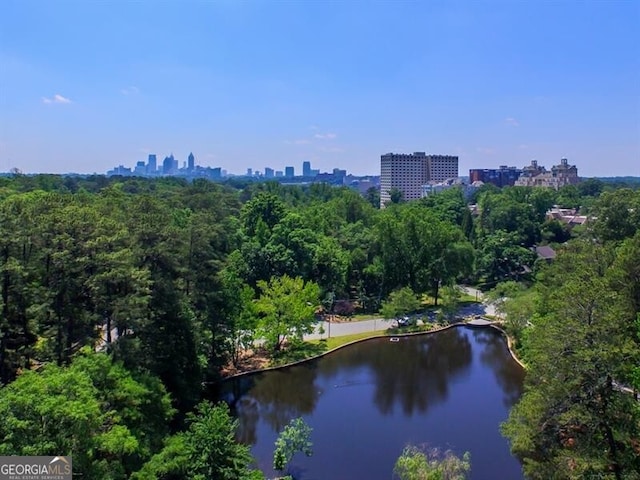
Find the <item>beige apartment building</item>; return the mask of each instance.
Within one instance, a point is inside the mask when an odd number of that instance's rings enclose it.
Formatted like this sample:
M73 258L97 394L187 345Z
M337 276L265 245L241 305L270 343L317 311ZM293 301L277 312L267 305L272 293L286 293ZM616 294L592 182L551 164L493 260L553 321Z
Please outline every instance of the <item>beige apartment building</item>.
M402 191L404 200L414 200L422 197L422 186L431 181L438 182L458 177L458 157L447 155L428 155L424 152L415 152L411 154L402 154L388 153L381 156L380 199L382 209L390 199L390 193L394 188Z
M552 167L550 172L543 167L538 165L537 161L533 160L530 166L524 167L523 172L515 183L516 186L543 187L558 189L567 185L575 185L581 181L578 175L578 168L574 165L569 165L567 158L562 158L560 164Z

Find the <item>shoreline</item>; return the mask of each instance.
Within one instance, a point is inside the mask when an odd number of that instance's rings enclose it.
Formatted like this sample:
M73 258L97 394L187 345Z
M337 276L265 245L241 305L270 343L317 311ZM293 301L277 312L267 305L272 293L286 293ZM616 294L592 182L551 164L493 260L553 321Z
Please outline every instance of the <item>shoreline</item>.
M426 331L389 334L384 331L380 331L380 333L374 333L368 337L354 340L313 356L303 359L281 365L273 366L257 369L249 370L231 375L223 378L215 382L206 382L206 384L217 384L225 382L229 380L260 373L287 368L305 363L322 357L337 351L343 348L359 343L368 341L372 339L383 338L404 337L422 335L427 335L444 331L453 328L461 327L476 328L492 328L500 332L505 339L508 350L513 360L522 368L526 371L527 367L517 356L513 348L511 338L504 329L492 322L486 325L473 325L463 322L457 322L452 324Z

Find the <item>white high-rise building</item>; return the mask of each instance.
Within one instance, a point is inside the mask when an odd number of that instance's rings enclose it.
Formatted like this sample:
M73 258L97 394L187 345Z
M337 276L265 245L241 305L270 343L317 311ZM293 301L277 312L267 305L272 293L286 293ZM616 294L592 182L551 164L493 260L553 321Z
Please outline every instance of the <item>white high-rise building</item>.
M412 154L399 154L389 153L381 156L380 199L382 209L391 198L390 194L393 189L397 189L402 192L404 200L409 200L421 198L421 185L428 181L428 166L425 152L416 152Z
M424 152L415 152L411 154L399 154L389 153L381 156L380 199L382 209L391 199L390 192L396 188L402 192L404 201L422 198L422 186L430 181L441 181L458 177L458 157L446 155L428 155Z
M427 157L429 165L429 181L441 182L446 180L453 179L458 177L458 157L449 155L429 155Z

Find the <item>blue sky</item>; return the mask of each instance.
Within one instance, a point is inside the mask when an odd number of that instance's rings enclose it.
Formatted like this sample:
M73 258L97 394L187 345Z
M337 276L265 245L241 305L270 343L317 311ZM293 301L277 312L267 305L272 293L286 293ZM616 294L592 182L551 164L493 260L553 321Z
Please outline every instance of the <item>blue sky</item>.
M467 174L469 168L491 168L504 164L522 166L534 159L549 167L566 156L583 176L640 175L640 0L585 2L561 1L245 1L53 1L5 0L0 3L0 172L16 166L25 172L102 172L119 164L131 166L155 152L160 159L171 152L182 162L192 150L198 163L242 174L247 168L295 166L297 173L306 159L323 171L339 166L357 174L379 174L381 153L422 151L460 156L460 174Z

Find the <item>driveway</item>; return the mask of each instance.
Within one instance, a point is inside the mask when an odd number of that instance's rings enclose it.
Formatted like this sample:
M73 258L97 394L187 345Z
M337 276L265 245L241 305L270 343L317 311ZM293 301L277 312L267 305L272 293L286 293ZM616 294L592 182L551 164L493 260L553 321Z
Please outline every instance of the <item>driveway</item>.
M325 321L319 322L316 328L316 333L304 336L304 340L314 340L331 337L348 335L367 332L379 331L383 331L393 326L394 321L381 318L376 319L339 323L330 323ZM317 333L320 329L321 326L325 333L321 334Z
M315 333L303 336L305 340L316 340L324 338L349 335L353 334L378 331L383 331L391 327L395 326L395 321L381 318L377 319L339 323L331 323L324 321L318 323L316 329ZM461 316L491 315L495 316L495 309L492 304L478 303L462 307L457 314ZM468 294L476 297L481 302L484 294L480 291L471 287L462 286L461 288ZM322 334L318 333L321 327L325 331Z

